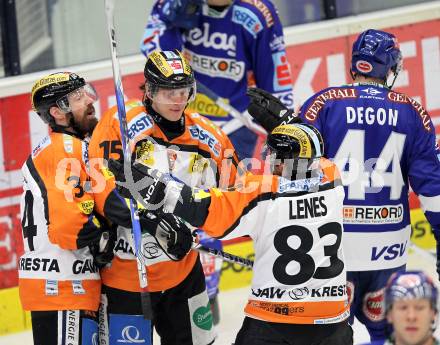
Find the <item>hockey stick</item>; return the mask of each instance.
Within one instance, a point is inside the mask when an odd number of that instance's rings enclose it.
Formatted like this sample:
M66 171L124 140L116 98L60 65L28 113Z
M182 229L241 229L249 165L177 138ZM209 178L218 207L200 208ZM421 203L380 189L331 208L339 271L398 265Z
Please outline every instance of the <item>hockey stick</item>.
M217 249L206 247L196 243L196 245L191 249L201 252L209 254L222 259L225 261L235 264L237 264L246 267L252 268L254 263L254 261L222 251Z
M256 133L262 134L266 135L267 133L262 127L255 123L249 118L229 104L223 101L221 97L220 97L213 91L206 86L197 81L197 90L214 100L217 105L229 113L234 119L239 121L245 126L249 129ZM228 135L228 131L225 131Z
M104 0L105 4L108 34L109 38L115 90L122 143L124 160L124 169L131 166L131 152L129 142L123 89L119 64L116 49L117 45L115 37L114 22L114 0ZM132 223L132 230L135 247L135 251L137 262L140 286L142 290L141 293L142 309L145 319L152 320L152 309L150 296L146 289L148 283L147 280L146 268L141 253L141 231L138 217L136 213L136 205L132 199L130 199L130 208ZM129 167L128 170L132 171ZM152 343L150 338L150 344Z

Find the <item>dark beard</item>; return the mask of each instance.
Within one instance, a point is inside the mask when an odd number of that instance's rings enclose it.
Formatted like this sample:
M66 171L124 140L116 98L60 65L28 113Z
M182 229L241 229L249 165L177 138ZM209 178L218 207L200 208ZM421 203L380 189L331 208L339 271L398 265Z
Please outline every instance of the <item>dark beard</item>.
M86 114L95 108L91 104L84 113L82 120L80 123L76 123L77 130L84 136L89 135L89 137L92 133L98 122L98 119L94 116L92 117Z

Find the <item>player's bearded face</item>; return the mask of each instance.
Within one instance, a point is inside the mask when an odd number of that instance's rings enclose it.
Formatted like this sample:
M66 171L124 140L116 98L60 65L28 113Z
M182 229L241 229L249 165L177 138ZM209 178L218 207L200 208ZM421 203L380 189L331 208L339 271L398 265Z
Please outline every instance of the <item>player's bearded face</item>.
M82 132L84 134L88 133L91 134L91 133L95 127L98 121L98 120L95 115L95 109L93 105L94 104L88 104L85 108L81 109L76 109L76 111L72 111L75 121L75 122L78 127Z
M80 129L83 134L91 133L95 127L98 121L95 115L95 109L93 104L97 99L96 95L91 95L87 93L83 92L79 96L73 97L69 97L69 101L70 109L75 121L76 126Z

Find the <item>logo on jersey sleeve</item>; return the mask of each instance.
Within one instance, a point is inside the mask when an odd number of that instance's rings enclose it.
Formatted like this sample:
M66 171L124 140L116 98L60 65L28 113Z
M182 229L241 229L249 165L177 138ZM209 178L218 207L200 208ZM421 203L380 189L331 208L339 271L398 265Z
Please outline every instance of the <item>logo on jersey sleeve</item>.
M201 143L207 145L215 155L215 156L219 157L221 149L221 145L217 139L209 132L201 127L197 125L193 126L190 126L189 129L190 134L192 138L197 140Z
M287 108L292 109L294 104L294 100L292 91L290 88L288 91L280 92L273 93L273 96L277 97Z
M128 132L128 136L130 140L137 136L138 135L142 132L147 130L153 127L153 123L151 119L147 114L143 112L135 117L127 124Z
M272 58L274 66L275 72L273 79L273 88L276 92L283 91L287 90L292 88L292 81L290 73L290 69L288 61L285 52L279 52L272 54Z
M40 143L33 149L32 154L32 158L34 158L45 148L51 144L51 140L49 136L45 136Z
M274 23L273 17L271 12L264 2L260 0L241 0L244 2L252 5L256 7L261 13L264 17L267 25L267 27L271 27Z
M264 28L258 17L250 10L244 7L238 6L234 6L233 8L232 21L244 27L245 30L247 31L255 38L258 33Z
M284 51L285 50L285 46L284 37L282 36L277 36L274 34L272 39L269 43L270 48L272 52Z

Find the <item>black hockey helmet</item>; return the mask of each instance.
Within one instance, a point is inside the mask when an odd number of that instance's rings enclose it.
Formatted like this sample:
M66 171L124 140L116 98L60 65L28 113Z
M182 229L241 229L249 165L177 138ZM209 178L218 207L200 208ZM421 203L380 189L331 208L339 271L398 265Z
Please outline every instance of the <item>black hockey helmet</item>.
M324 152L324 146L322 137L319 131L313 126L305 123L291 124L281 125L275 128L267 137L266 145L271 154L275 154L275 159L314 159L322 157Z
M42 119L52 127L55 126L54 118L50 115L49 110L52 106L60 107L62 110L69 111L69 106L67 98L67 95L74 91L87 85L84 79L78 76L77 74L69 72L60 72L58 73L54 73L43 77L36 81L33 87L32 86L31 99L32 107Z
M270 164L270 169L272 174L282 176L289 179L294 180L306 177L311 177L315 175L314 170L319 166L314 162L318 162L320 157L322 157L324 152L324 146L322 137L319 131L311 125L303 123L289 124L277 126L268 136L266 142L262 155L263 160ZM266 161L267 157L270 160Z
M176 49L173 51L154 51L149 56L144 69L146 96L151 100L155 101L155 97L160 88L173 90L174 89L186 89L188 94L188 99L185 101L189 102L194 99L196 91L196 85L193 71L189 64L180 52ZM162 103L167 103L164 99Z

